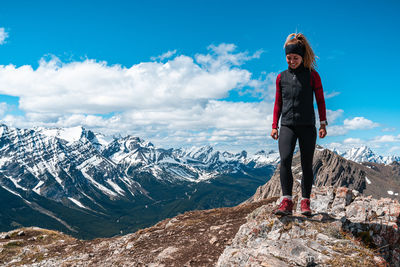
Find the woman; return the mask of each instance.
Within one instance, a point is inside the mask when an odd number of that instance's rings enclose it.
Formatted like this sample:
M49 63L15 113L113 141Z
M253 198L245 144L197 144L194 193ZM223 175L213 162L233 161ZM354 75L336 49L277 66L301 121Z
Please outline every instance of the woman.
M293 155L297 139L299 143L301 157L302 175L301 187L302 191L301 209L301 213L307 216L311 216L310 201L310 197L313 180L312 164L316 141L315 115L313 104L313 97L314 93L317 102L320 122L319 137L323 138L327 135L326 127L327 123L326 118L326 110L322 86L320 76L315 70L316 65L315 56L312 49L304 35L300 33L297 34L293 33L288 36L284 46L288 65L288 69L282 72L277 76L276 85L276 95L271 136L275 140L279 139L278 143L281 160L280 169L280 177L282 192L281 202L275 214L278 215L288 215L292 214L293 204L292 197L293 177L291 169ZM281 116L281 128L278 136L278 121Z

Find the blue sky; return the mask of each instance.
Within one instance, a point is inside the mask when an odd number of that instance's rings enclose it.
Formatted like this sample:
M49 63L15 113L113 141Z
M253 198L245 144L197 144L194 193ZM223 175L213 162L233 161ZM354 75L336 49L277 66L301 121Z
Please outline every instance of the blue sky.
M287 35L296 31L306 34L318 58L317 62L325 93L329 119L328 136L316 142L328 147L343 150L356 146L367 145L381 155L400 155L399 85L397 72L400 55L397 51L399 22L396 16L400 6L399 1L337 1L333 4L325 1L202 1L9 1L2 3L0 13L0 121L11 126L26 128L38 126L55 127L70 127L79 125L109 134L135 134L163 147L211 144L232 151L244 150L277 149L277 144L269 136L271 126L275 76L287 67L282 46Z

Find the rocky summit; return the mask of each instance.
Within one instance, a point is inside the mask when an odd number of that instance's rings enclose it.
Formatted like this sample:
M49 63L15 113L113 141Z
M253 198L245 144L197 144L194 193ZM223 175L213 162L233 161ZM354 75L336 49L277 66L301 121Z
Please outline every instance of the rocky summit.
M274 216L273 212L279 201L277 196L251 202L247 202L235 207L189 212L162 221L151 227L120 237L97 239L86 241L76 239L58 232L35 228L26 228L0 234L0 265L5 266L162 266L400 266L400 233L398 227L400 223L400 203L395 199L384 198L378 199L362 195L358 191L343 187L322 186L313 189L311 205L314 214L310 217L299 216L298 209L293 216L279 217ZM297 206L299 196L295 195L294 200Z
M279 202L267 204L255 210L247 216L247 222L241 226L231 244L224 251L217 262L217 266L389 266L400 266L400 233L398 228L400 221L400 205L398 201L386 198L378 200L360 195L358 191L342 187L320 187L313 190L311 202L311 207L314 213L311 217L300 216L299 195L294 198L297 208L293 216L277 217L272 214L274 208Z

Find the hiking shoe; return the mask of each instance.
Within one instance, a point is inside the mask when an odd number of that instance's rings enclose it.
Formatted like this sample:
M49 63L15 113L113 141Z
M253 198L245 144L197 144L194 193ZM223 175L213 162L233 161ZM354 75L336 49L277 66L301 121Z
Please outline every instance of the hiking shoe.
M305 215L306 216L310 216L311 214L310 204L310 200L308 199L302 199L301 202L301 214Z
M293 201L287 198L284 198L281 202L278 208L275 212L275 215L280 215L284 216L287 215L291 215L292 213L293 205Z

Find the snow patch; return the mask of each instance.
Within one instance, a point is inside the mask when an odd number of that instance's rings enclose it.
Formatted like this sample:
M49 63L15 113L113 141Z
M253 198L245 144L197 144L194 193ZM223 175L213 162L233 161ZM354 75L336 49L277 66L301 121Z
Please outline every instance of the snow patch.
M64 190L64 185L62 184L62 180L56 175L54 176L56 181L57 181L58 185L59 183Z
M101 134L97 134L97 132L95 135L100 145L102 145L104 147L108 146L114 139L114 137L110 136L106 136Z
M16 192L12 190L7 187L1 185L1 187L13 194L19 197L25 202L29 204L30 204L32 203L24 199L21 195Z
M44 183L44 181L39 181L39 182L33 189L33 191L39 195L40 195L40 188Z
M174 159L169 157L167 157L163 159L157 162L160 163L166 163L175 164L179 164L180 166L180 163Z
M18 180L8 176L4 176L7 178L12 181L15 187L18 188L23 189L21 190L27 191L28 189L19 185L18 182L20 182L21 179L18 179Z
M86 170L88 166L89 167L96 166L100 165L103 161L103 159L102 158L97 156L98 155L94 155L94 156L86 160L79 165L78 164L77 169L82 170Z
M371 184L371 182L366 176L365 178L366 182L369 184Z
M196 182L199 182L208 180L215 177L217 175L214 173L208 174L206 173L202 173L204 174L200 174L197 180L193 180Z
M4 157L0 158L0 168L6 164L11 158L7 157Z
M68 143L72 143L80 140L81 136L82 136L83 128L79 126L76 127L53 129L38 128L38 132L39 132L44 135L50 137L56 137L64 140L68 142Z
M168 171L168 172L177 176L180 178L193 182L195 182L195 180L192 175L191 175L187 173L183 170L182 169L174 168L173 167L166 170Z
M388 191L386 192L390 195L393 195L395 193L392 191Z
M122 189L115 183L112 180L108 179L105 181L119 194L124 196L125 195L125 191Z
M68 197L68 199L78 206L85 209L89 209L87 207L82 204L82 203L75 199L71 197Z
M100 190L107 195L112 196L117 196L117 194L106 187L102 185L93 179L92 177L82 170L81 171L81 172L85 178L89 180L92 184Z

